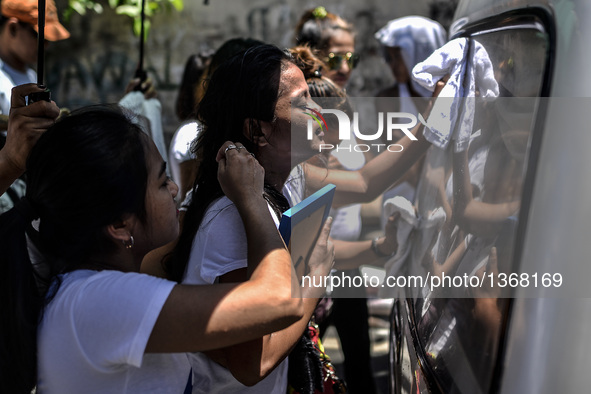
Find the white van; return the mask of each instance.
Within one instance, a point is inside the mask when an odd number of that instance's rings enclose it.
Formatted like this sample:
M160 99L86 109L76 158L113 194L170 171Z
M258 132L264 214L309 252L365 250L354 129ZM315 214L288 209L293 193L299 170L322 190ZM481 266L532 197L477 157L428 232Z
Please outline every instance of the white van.
M420 217L426 218L438 207L446 212L444 225L419 229L403 275L476 278L473 283L458 283L454 292L446 293L436 286L400 289L393 308L390 351L391 393L590 393L591 387L591 285L591 223L591 97L591 2L587 0L464 0L458 7L450 33L450 39L464 37L487 53L500 92L496 100L474 100L474 131L465 150L430 147L415 200Z

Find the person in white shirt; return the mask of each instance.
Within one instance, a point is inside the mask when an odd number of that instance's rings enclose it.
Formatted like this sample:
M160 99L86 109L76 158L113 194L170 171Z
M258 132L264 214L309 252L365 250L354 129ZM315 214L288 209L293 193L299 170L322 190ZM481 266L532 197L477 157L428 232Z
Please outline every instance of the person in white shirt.
M184 353L209 350L245 342L282 329L304 316L300 287L292 280L292 264L263 198L263 170L254 158L239 143L225 142L217 152L219 183L243 219L249 247L248 264L251 275L246 283L209 286L187 286L139 273L140 264L146 253L175 239L179 230L175 198L179 189L166 175L166 166L151 139L118 108L98 106L75 111L52 126L41 136L29 155L27 171L29 179L27 194L14 208L0 216L0 265L5 268L0 280L0 392L29 393L35 387L41 393L162 393L191 391L190 365ZM324 255L315 262L332 261L332 256ZM273 287L273 298L265 293Z
M300 161L315 154L313 146L321 141L319 135L310 143L303 132L296 148L290 141L290 115L294 115L290 110L291 100L301 100L301 105L317 107L311 99L301 73L286 53L271 45L259 45L237 54L219 67L210 80L204 97L200 103L198 116L206 126L198 138L197 153L201 160L190 206L184 218L183 232L167 266L169 277L186 284L219 284L241 282L248 279L247 261L250 250L247 244L248 236L244 231L245 223L238 214L235 204L225 195L219 183L211 176L217 166L211 148L227 135L233 134L248 150L253 152L265 170L265 197L276 223L289 204L281 192L292 168L291 160ZM313 294L305 293L305 312L302 318L284 330L217 351L193 354L190 358L195 380L194 392L223 393L286 393L288 380L288 363L285 359L302 336L317 302ZM298 111L297 126L307 125L307 116ZM331 265L322 267L323 275L329 274ZM274 289L266 295L274 297Z
M196 152L201 159L191 203L184 218L182 233L172 250L162 260L168 279L189 284L197 283L220 284L241 282L249 277L245 262L250 251L245 242L248 238L243 226L249 225L237 215L236 208L224 193L214 176L217 166L212 148L231 136L254 154L265 170L265 197L277 223L282 213L290 206L285 189L292 170L318 152L324 134L318 125L308 140L307 128L310 109L322 110L312 99L302 72L285 52L271 45L259 45L238 54L219 67L210 80L206 93L200 104L198 116L205 126L198 139ZM284 330L217 351L191 355L197 390L207 391L256 393L285 392L289 380L284 361L300 338L318 301L311 296L305 300L305 312L304 317ZM304 196L310 184L315 191L320 184L331 182L337 185L336 201L342 205L353 202L365 194L360 184L366 181L371 185L364 190L369 194L381 192L429 146L428 142L420 141L413 145L407 136L402 142L408 149L408 153L401 154L383 153L359 171L306 170L305 183L290 191L289 197ZM339 186L346 192L339 196ZM290 361L288 367L292 370L294 363ZM397 170L391 170L398 163ZM413 132L418 133L419 125Z

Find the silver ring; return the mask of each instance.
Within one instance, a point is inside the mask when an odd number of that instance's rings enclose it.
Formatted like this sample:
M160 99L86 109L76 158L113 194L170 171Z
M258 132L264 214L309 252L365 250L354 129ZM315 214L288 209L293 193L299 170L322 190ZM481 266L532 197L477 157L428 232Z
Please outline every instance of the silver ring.
M236 145L231 144L230 146L229 144L229 146L225 148L224 153L227 153L228 150L234 149L238 149Z

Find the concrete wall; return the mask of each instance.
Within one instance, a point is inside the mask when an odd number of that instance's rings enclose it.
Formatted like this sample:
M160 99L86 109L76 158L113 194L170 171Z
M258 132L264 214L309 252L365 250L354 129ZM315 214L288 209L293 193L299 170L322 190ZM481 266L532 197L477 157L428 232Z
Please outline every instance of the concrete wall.
M169 138L178 125L174 110L174 102L185 62L188 56L201 50L215 49L227 39L240 36L255 38L284 47L292 46L293 28L304 10L315 7L318 3L307 1L283 0L209 0L210 5L204 5L202 0L185 0L185 9L180 13L175 11L160 14L154 17L146 48L145 65L156 84L163 107L164 128ZM104 13L100 15L89 13L85 16L74 14L66 25L73 35L69 40L52 44L48 49L46 60L47 82L58 105L73 108L99 102L113 102L119 99L134 71L138 60L138 42L131 32L131 20L127 17L116 15L106 6ZM340 15L354 24L358 32L357 46L364 59L352 79L349 93L355 95L371 95L375 89L393 81L389 71L380 59L373 33L391 19L406 15L415 14L428 16L430 0L367 0L363 1L341 0L320 3L329 11ZM68 0L58 0L58 7Z

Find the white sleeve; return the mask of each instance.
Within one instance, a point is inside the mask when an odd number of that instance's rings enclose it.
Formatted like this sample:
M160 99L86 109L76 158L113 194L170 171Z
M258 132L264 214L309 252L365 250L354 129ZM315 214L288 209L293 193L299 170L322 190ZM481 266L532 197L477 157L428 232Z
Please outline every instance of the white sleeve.
M75 336L74 340L78 342L80 350L97 369L111 369L118 364L124 367L131 365L137 367L141 366L146 346L154 325L166 300L176 283L147 275L136 273L125 273L114 271L103 271L91 277L78 287L76 293L69 296L72 301L69 310Z
M182 283L206 283L213 284L218 277L235 270L247 267L247 240L243 222L235 205L230 204L219 209L208 211L195 238L187 272L187 276ZM197 279L193 275L197 275L201 278Z

